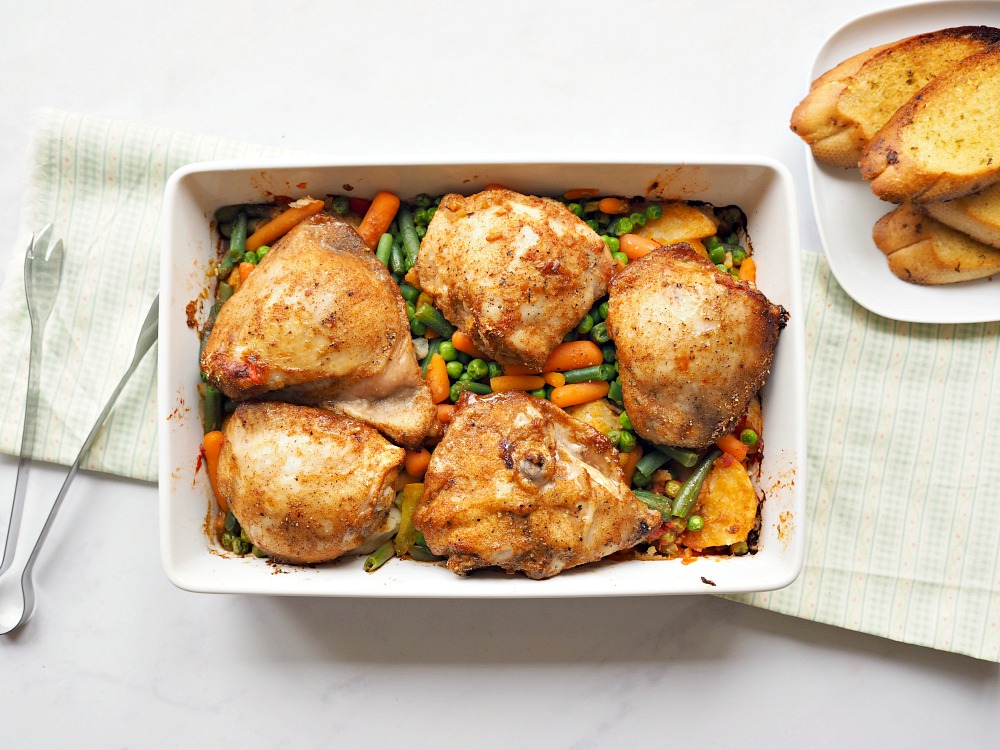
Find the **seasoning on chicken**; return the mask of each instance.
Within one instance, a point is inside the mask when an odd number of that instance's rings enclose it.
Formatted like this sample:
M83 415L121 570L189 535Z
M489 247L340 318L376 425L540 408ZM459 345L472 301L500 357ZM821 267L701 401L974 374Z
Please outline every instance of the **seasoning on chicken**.
M222 307L202 353L201 366L208 379L232 399L239 400L264 396L294 403L314 405L348 415L376 427L394 441L411 448L419 444L434 422L435 409L415 356L404 301L392 277L348 223L320 214L297 225L268 252L237 293Z
M446 318L473 339L478 349L503 364L523 363L540 370L551 351L605 293L615 263L602 238L563 205L551 199L524 195L505 189L489 189L465 198L454 193L444 196L428 227L413 273L418 286L431 295Z
M606 438L587 424L573 419L549 402L518 391L478 397L466 392L460 399L451 425L433 454L424 481L424 493L413 519L433 553L448 556L448 567L460 575L479 567L495 566L536 579L548 578L567 568L591 562L640 543L662 522L659 514L637 499L627 487L617 453Z
M787 319L787 311L771 303L761 292L721 271L684 243L659 249L628 265L611 283L607 327L616 346L625 408L638 434L656 444L697 449L704 448L732 430L767 377L780 331Z
M328 561L363 546L368 537L385 532L395 495L393 487L406 451L390 443L375 430L355 420L320 409L275 402L252 402L239 405L226 425L218 467L218 488L252 543L277 560L303 564Z

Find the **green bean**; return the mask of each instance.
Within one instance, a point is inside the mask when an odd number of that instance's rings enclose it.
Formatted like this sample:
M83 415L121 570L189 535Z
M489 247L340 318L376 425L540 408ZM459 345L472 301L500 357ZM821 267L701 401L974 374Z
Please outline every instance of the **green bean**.
M543 398L543 399L548 397L545 387L537 389L530 391L528 391L529 395L539 398Z
M699 454L693 451L685 449L666 446L660 446L659 450L686 468L691 468L698 462Z
M684 483L673 501L672 514L678 517L687 518L704 482L713 465L715 460L720 454L720 450L714 449L705 455L701 462Z
M489 385L472 380L466 381L459 380L453 387L458 386L460 391L469 391L477 395L486 395L492 393L492 389Z
M234 293L233 286L225 282L220 282L218 286L217 299L220 305L225 303Z
M395 555L395 549L392 540L388 540L381 545L373 552L368 557L365 561L363 567L364 571L370 573L376 570L384 564Z
M393 236L388 233L384 233L379 239L376 250L376 257L384 266L388 267L390 263L393 243Z
M407 258L411 263L415 263L418 255L420 242L414 223L412 214L408 206L402 204L397 212L396 219L398 222L404 250Z
M605 363L608 364L612 364L616 362L616 347L611 343L601 346L602 355Z
M423 373L425 376L433 353L438 353L444 342L440 339L436 338L428 341L428 351L424 358L421 361L421 365Z
M222 392L211 384L205 387L204 400L204 408L203 421L204 433L215 431L221 429L222 419Z
M623 393L620 379L616 379L611 382L609 390L608 397L612 400L618 403L622 403L623 399Z
M592 366L570 370L563 372L566 383L577 383L595 381L601 380L605 381L613 379L615 375L613 366L606 364Z
M403 489L401 496L401 517L398 529L393 543L395 554L401 556L410 552L415 543L418 531L413 524L412 515L422 495L423 484L408 484Z
M455 329L443 316L438 310L428 303L424 303L418 306L415 313L415 318L434 330L444 339L450 339L454 333Z
M245 251L245 246L247 235L247 213L241 212L238 216L234 224L230 239L229 248L220 265L220 270L226 272L231 271L236 264L243 258Z
M633 494L653 509L659 512L662 519L666 520L670 518L671 512L671 503L670 499L652 492L643 490L633 490Z
M254 557L259 558L264 558L268 556L268 553L261 549L255 545L252 545L251 551Z
M399 285L400 291L404 299L408 302L415 304L421 292L418 288L414 287L409 284L404 282Z
M403 274L406 272L405 263L406 258L402 247L399 243L394 242L391 248L390 255L390 268L393 273L398 274Z
M344 196L336 196L332 202L332 207L335 212L339 214L344 214L348 212L349 208L349 199Z
M658 450L654 449L641 457L637 463L635 469L636 473L641 474L647 477L651 477L653 473L669 460L668 456Z
M228 509L224 521L224 530L234 536L239 536L242 530L238 520L232 512L232 511Z
M421 562L435 562L445 559L444 557L433 554L426 545L416 544L410 549L409 554L412 559Z

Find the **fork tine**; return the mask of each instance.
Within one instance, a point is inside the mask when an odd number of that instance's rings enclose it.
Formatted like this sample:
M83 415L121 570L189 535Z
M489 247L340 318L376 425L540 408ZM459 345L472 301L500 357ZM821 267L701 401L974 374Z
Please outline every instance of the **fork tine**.
M61 265L64 251L64 247L62 239L59 239L46 250L45 260L51 262L55 262Z
M53 230L53 225L49 223L42 228L34 240L33 244L34 248L48 247Z

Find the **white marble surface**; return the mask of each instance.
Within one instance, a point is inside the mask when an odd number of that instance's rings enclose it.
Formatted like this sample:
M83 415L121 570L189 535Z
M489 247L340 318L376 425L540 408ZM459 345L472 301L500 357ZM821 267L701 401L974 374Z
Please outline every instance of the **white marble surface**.
M324 748L389 743L410 747L589 747L664 746L692 741L703 747L869 747L994 746L1000 727L1000 667L789 618L710 597L511 602L306 600L193 595L171 587L161 571L156 542L156 487L92 475L78 477L37 568L38 607L26 629L0 642L0 747L161 748L214 746ZM787 128L788 113L804 92L814 51L832 31L855 15L892 2L849 0L806 4L797 2L441 3L61 2L1 2L0 261L5 266L12 250L24 178L31 111L46 105L322 153L497 158L509 154L758 153L782 160L799 185L803 247L820 247L807 192L804 149ZM62 471L45 465L32 471L32 494L56 493ZM1 457L0 515L13 491L14 461Z

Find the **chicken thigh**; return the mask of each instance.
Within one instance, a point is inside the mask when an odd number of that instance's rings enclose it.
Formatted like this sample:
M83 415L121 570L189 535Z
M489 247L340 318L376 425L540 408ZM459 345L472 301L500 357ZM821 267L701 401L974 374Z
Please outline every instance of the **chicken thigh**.
M460 575L478 567L497 566L511 572L520 571L532 579L548 578L567 568L591 562L642 542L661 522L660 515L634 496L626 484L617 453L605 437L587 424L573 419L549 402L519 391L478 397L466 392L460 399L451 425L433 454L424 481L424 493L413 519L433 553L448 556L448 567Z
M656 250L628 266L611 282L607 327L616 346L625 408L638 434L655 444L696 449L704 448L732 430L767 377L780 331L787 319L787 311L771 302L758 290L723 273L687 245L679 244Z
M201 366L208 379L233 400L263 397L330 409L369 423L403 446L418 446L434 421L434 405L415 356L404 302L393 279L352 227L345 222L322 214L298 224L268 252L240 289L220 310L202 353Z
M553 349L590 309L596 299L604 295L615 263L605 243L592 229L556 200L523 195L507 189L490 189L465 198L456 194L445 195L428 227L413 272L417 285L431 295L446 318L473 339L478 349L503 364L523 363L540 370Z
M393 486L406 451L391 444L375 430L355 420L319 409L276 402L252 402L239 405L226 424L217 473L219 490L252 542L278 560L303 564L329 561L360 547L373 535L384 531L395 496Z

